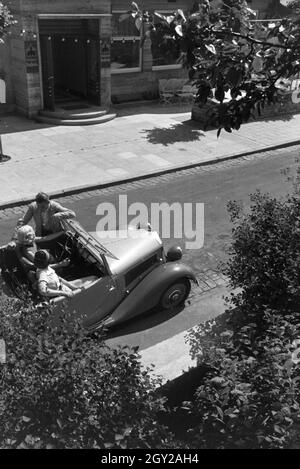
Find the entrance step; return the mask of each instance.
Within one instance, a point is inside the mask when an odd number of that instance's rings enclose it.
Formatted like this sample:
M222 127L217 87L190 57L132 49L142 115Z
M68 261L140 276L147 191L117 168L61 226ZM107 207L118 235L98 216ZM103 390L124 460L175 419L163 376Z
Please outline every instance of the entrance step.
M44 110L39 112L39 115L58 119L70 119L68 120L91 118L99 117L103 116L107 114L107 110L91 110L93 111L77 109L72 112L61 109L61 110L52 111Z
M39 122L45 123L53 125L71 125L75 126L78 125L91 125L103 123L107 122L115 118L116 114L112 113L108 113L107 110L98 107L86 105L87 106L81 106L69 105L71 106L57 107L56 111L43 110L39 111L39 114L34 118Z

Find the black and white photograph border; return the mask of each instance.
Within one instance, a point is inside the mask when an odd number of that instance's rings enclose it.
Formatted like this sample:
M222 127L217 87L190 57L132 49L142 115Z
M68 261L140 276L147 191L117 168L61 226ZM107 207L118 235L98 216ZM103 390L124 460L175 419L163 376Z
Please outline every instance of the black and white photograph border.
M141 464L203 464L203 450L227 449L300 449L300 322L299 317L300 149L300 2L296 0L85 0L1 0L0 5L0 449L12 458L17 449L41 450L25 453L38 460L43 449L52 449L49 459L61 457L57 450L71 449L78 463L85 454L90 464L135 466Z

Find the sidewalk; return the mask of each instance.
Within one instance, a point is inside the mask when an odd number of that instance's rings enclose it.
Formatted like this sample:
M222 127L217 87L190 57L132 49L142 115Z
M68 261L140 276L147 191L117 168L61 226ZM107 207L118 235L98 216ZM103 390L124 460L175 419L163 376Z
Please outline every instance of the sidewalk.
M198 129L197 124L190 120L190 108L179 109L172 106L162 106L158 104L151 104L130 109L130 116L123 110L115 120L100 125L70 127L39 124L19 116L9 116L0 118L0 132L2 136L3 153L12 159L0 165L0 208L32 200L40 190L56 196L91 188L99 187L166 172L195 165L207 163L286 145L296 142L300 143L300 114L271 121L257 121L243 125L240 130L230 134L224 131L218 139L216 130L204 131Z
M225 312L226 306L224 298L230 296L231 290L228 285L228 280L218 275L218 280L214 281L205 289L200 286L193 286L189 299L182 311L166 320L157 322L154 316L150 316L146 318L140 318L140 327L137 320L133 329L132 324L118 328L118 332L106 340L107 345L114 347L125 345L132 347L138 346L142 364L145 368L149 367L153 364L155 367L152 372L155 376L161 376L164 383L180 376L184 372L196 366L190 355L190 346L185 342L189 332L199 324L213 319L217 316ZM197 276L198 280L206 278L202 274ZM206 274L210 275L207 270Z
M173 380L182 375L183 373L196 366L196 361L191 359L190 352L190 347L186 341L191 330L198 328L196 325L169 338L159 343L140 351L142 365L146 368L154 364L155 366L152 372L154 376L161 376L163 383ZM229 295L229 288L224 285L211 290L201 296L193 306L194 309L201 311L197 323L203 323L214 318L219 315L225 312L226 307L224 297ZM188 315L192 307L185 306L185 314Z

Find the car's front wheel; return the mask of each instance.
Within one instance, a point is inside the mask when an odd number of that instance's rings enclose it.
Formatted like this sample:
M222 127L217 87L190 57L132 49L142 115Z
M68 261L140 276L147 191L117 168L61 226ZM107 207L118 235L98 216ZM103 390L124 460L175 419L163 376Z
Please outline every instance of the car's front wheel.
M165 309L169 309L180 305L184 303L189 294L191 287L189 279L181 279L171 285L166 289L161 298L159 304L161 308Z

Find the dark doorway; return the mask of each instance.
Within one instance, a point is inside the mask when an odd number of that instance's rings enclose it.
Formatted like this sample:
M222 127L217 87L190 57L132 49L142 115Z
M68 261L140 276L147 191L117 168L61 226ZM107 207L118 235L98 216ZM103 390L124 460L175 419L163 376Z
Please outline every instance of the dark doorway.
M95 105L100 105L100 50L99 25L98 20L85 20L72 19L68 20L40 20L40 37L42 70L44 103L44 108L54 110L55 108L65 104L83 100Z
M55 102L58 103L61 101L71 101L75 99L88 99L87 90L87 79L86 44L83 37L70 36L66 37L59 35L55 35L52 41L53 49L54 86Z

